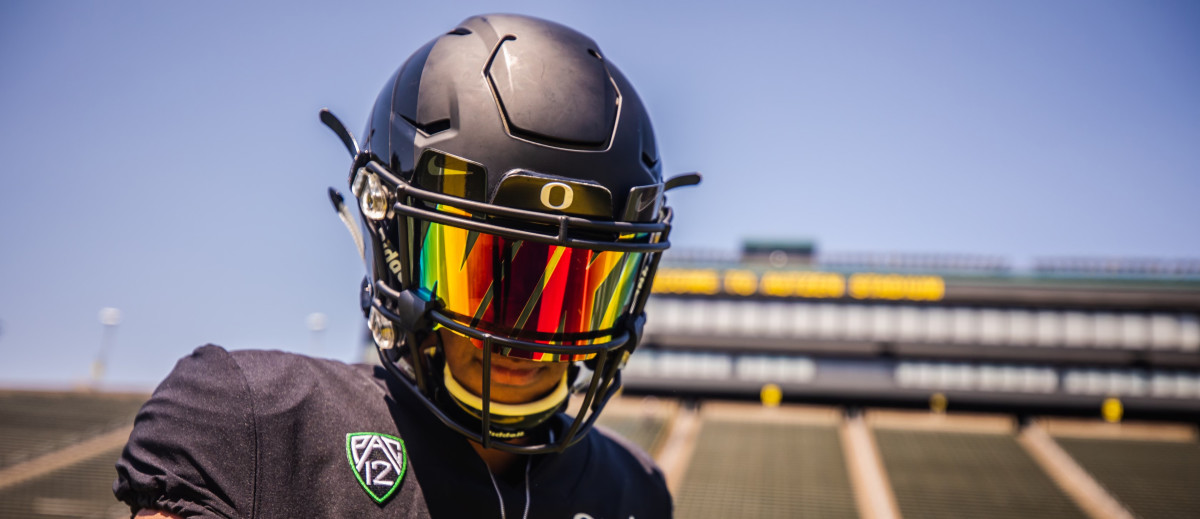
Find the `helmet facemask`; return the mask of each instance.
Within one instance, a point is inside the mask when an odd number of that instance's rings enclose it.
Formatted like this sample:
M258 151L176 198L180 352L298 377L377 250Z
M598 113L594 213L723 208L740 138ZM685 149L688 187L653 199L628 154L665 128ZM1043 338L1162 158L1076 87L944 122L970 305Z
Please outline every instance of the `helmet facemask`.
M374 280L364 287L368 323L385 366L434 405L429 408L448 425L485 446L525 453L561 450L587 433L601 408L620 387L620 370L640 338L645 300L660 253L668 247L669 208L661 208L655 222L607 221L563 214L552 214L485 203L417 187L392 173L379 162L362 157L351 181L372 250L367 254ZM550 393L562 399L552 406L541 405L520 416L521 406L499 404L491 398L492 356L484 354L481 393L475 396L453 380L433 338L441 331L460 334L485 352L531 361L587 363L569 370L571 374ZM581 397L580 408L552 442L547 436L528 445L525 433L549 425L551 417L566 409L568 386ZM464 163L463 159L429 151L439 164ZM587 380L574 380L580 371L591 375ZM537 174L522 172L522 183ZM550 201L563 205L564 194ZM546 184L567 185L547 179Z

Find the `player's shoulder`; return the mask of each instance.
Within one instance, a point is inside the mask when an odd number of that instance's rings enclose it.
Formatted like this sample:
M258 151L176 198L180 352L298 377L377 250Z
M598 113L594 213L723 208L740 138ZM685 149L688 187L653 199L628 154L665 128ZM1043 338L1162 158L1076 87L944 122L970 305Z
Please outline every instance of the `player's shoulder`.
M282 378L296 379L296 374L309 374L313 376L325 378L334 377L358 380L371 377L371 368L367 366L347 363L338 360L311 356L278 350L260 350L252 349L228 351L219 346L207 345L197 349L195 353L217 350L232 358L244 373L257 379Z
M349 364L336 360L313 357L279 350L227 350L220 346L209 344L195 349L192 353L182 358L164 383L179 379L196 381L207 387L239 387L254 397L268 397L272 400L289 400L306 399L318 395L345 393L360 394L382 392L383 387L371 366Z
M338 480L345 467L348 434L366 431L396 435L395 415L389 409L387 396L371 367L277 351L248 350L230 351L208 344L181 358L140 411L128 442L117 464L118 479L113 489L118 498L136 508L155 508L186 516L252 517L257 506L283 510L302 505L324 485ZM327 513L316 516L339 517L359 514ZM294 474L304 474L303 483L295 481ZM358 484L351 478L351 491Z
M208 375L219 376L233 376L240 375L256 379L295 379L296 373L307 373L318 376L347 377L356 378L371 377L371 368L366 366L348 364L337 360L314 357L280 350L228 350L221 346L212 344L207 344L197 348L192 352L179 360L172 374L200 372Z
M636 517L671 517L672 501L664 474L654 460L643 448L613 431L597 425L587 436L588 450L584 481L603 481L604 495L620 503L620 510L614 510L621 518L631 514Z
M651 456L640 446L610 429L596 425L588 436L592 453L591 458L600 462L593 464L592 470L601 472L593 475L611 481L624 481L629 491L646 496L669 496L663 472Z
M591 434L593 445L593 449L597 449L602 455L604 459L613 460L612 466L623 471L632 471L651 476L661 476L661 471L651 456L639 445L627 439L616 432L601 425L595 425Z

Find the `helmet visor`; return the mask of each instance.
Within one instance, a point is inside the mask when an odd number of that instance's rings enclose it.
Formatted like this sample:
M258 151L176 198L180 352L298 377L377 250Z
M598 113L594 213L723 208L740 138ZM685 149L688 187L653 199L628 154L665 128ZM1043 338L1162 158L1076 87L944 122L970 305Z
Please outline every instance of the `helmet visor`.
M418 226L420 241L414 275L421 297L440 303L442 312L459 323L490 333L544 344L585 346L610 340L622 320L629 312L646 253L596 250L515 239L422 220ZM569 361L589 359L595 354L557 354L505 348L499 352L507 356L544 361ZM645 241L646 235L628 235L620 238Z

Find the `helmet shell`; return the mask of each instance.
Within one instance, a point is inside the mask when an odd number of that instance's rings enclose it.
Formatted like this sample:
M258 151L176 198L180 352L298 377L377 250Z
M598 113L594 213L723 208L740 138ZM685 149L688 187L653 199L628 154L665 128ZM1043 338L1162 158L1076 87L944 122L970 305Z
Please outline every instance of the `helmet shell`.
M632 86L589 37L560 24L519 15L473 16L420 48L392 75L377 98L351 172L350 187L360 202L368 277L363 286L364 309L384 366L447 426L488 447L529 454L561 450L585 435L609 398L620 388L620 370L640 339L646 298L661 251L669 247L670 209L663 206L664 181L649 115ZM585 390L583 404L574 419L563 413L568 399L556 390L533 406L524 402L520 413L494 412L489 395L476 398L448 383L440 332L444 329L480 341L487 356L526 352L535 360L573 362L561 387ZM545 325L525 327L540 301L548 271L557 279L561 295L568 282L596 297L570 310L547 306ZM453 307L437 288L469 285L486 291L482 297L459 298L475 308ZM501 300L520 324L487 327L485 308ZM468 253L476 259L500 258L492 269L466 260ZM539 264L536 260L547 245L557 248ZM453 273L457 281L430 276L429 272ZM482 387L490 387L490 369L483 369ZM524 272L485 279L489 272ZM539 436L541 444L510 440ZM353 149L353 139L342 129L344 144ZM562 424L561 434L539 434ZM598 319L578 318L588 309ZM572 384L576 376L588 378L588 383ZM585 322L590 328L567 329Z
M649 116L633 87L590 38L564 25L526 16L502 14L471 17L419 49L397 70L378 96L365 134L364 149L404 179L410 179L421 154L430 148L480 164L487 170L486 202L494 203L498 187L506 176L520 171L602 185L612 196L611 220L633 219L625 206L634 188L662 183L661 167Z

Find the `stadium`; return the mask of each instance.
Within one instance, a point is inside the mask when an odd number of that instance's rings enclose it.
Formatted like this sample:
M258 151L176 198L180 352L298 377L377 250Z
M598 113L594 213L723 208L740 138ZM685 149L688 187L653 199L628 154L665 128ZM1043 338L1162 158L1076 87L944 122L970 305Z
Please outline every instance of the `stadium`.
M0 246L0 519L130 517L113 495L114 467L141 407L179 359L207 342L233 350L278 350L342 362L375 361L361 307L364 257L330 206L329 186L348 194L346 149L317 116L326 107L364 144L371 139L372 103L406 57L440 35L466 36L454 24L487 11L534 15L577 29L603 47L588 55L620 68L649 112L655 153L638 157L668 178L699 171L704 183L669 193L671 248L661 257L641 342L621 373L623 388L597 422L638 444L663 467L679 518L1200 518L1200 131L1200 3L1190 0L1143 2L950 2L935 0L820 2L564 2L551 0L288 2L13 2L1 3ZM453 129L439 115L421 123L419 131Z
M865 254L819 255L811 242L748 242L739 253L669 252L653 289L645 342L625 370L625 390L600 421L643 447L661 463L674 493L677 517L1015 517L1190 517L1200 508L1200 458L1200 262L1134 260L1044 259L1022 272L995 257ZM146 393L11 391L0 392L0 517L126 517L129 511L111 498L112 468Z

